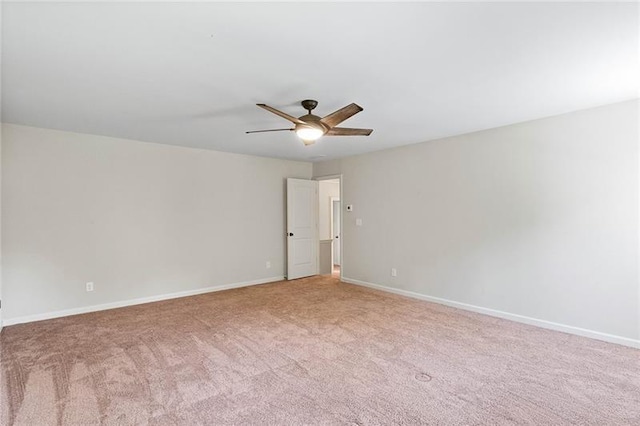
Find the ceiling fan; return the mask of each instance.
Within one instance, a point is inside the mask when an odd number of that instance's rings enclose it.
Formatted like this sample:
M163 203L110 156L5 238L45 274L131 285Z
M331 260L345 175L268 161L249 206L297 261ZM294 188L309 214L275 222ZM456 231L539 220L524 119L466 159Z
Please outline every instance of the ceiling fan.
M302 100L301 105L308 113L297 118L276 109L265 104L256 104L260 107L290 121L295 124L294 128L248 131L245 133L253 133L283 131L295 131L298 136L306 146L314 144L316 140L323 136L368 136L372 133L373 129L363 129L336 127L337 125L363 110L359 105L352 103L322 118L312 114L312 110L317 106L318 102L314 100Z

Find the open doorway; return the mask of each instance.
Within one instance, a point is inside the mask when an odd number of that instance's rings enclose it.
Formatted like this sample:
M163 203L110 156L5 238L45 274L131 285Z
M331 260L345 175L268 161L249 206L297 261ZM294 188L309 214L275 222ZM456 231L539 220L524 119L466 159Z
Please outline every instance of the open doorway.
M340 176L329 176L324 178L318 178L319 183L318 188L318 206L319 210L318 214L319 256L319 273L322 275L331 275L336 278L341 278L341 269L343 268L342 249L342 221L341 182Z

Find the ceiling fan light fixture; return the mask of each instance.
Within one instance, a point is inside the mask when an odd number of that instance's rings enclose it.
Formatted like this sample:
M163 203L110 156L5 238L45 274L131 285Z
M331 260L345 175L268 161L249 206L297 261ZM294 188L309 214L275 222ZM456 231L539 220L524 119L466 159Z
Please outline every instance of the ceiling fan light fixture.
M294 124L294 128L248 131L245 133L257 133L283 131L294 131L303 142L305 146L312 145L317 140L323 136L368 136L372 133L373 129L365 129L338 127L337 126L344 121L363 110L358 104L352 103L324 117L320 117L312 114L313 109L317 106L317 101L308 99L301 102L302 107L307 110L307 114L299 117L295 117L269 106L265 104L256 104L257 106L283 118Z
M307 126L297 126L296 133L299 138L306 142L311 141L315 141L324 135L325 131L317 127Z

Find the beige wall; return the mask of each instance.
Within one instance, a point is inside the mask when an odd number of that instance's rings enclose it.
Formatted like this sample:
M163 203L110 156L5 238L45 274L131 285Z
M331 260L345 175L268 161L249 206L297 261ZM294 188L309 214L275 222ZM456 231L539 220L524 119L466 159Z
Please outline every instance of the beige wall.
M455 302L639 341L640 331L638 264L638 101L632 101L430 142L313 165L315 176L338 173L343 174L343 205L354 204L354 213L343 213L344 276L351 279ZM398 277L391 277L390 268L398 268ZM355 227L355 218L362 218L363 226Z
M11 125L3 125L2 192L3 312L8 319L234 283L283 277L285 257L284 235L285 177L311 178L311 164L247 156ZM95 282L95 292L85 292L85 282ZM266 260L271 262L271 269L266 269Z

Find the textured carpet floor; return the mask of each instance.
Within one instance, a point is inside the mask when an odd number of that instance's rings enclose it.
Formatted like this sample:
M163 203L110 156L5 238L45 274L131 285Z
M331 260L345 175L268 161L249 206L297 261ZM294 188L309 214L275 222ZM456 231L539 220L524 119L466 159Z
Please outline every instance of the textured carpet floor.
M263 285L5 328L1 338L2 425L83 425L300 424L561 425L640 425L640 351L339 283L335 278L323 277Z

